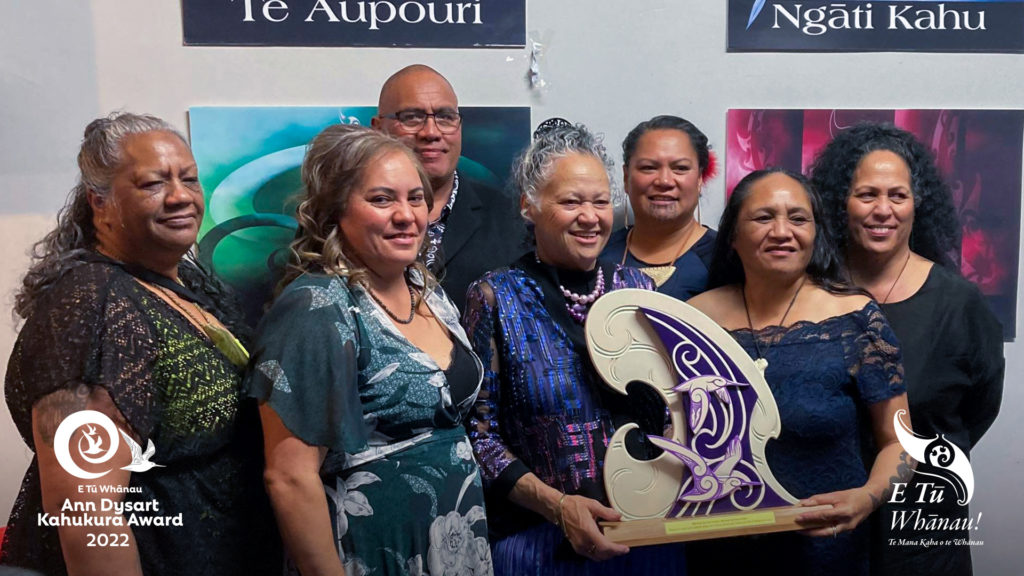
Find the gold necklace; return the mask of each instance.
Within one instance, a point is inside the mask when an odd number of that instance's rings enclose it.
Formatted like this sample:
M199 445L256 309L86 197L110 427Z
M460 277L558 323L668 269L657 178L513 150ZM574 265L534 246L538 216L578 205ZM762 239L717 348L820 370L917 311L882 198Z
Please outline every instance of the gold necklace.
M179 303L176 295L166 288L157 284L151 284L164 296L166 301L192 323L200 328L215 346L231 363L240 368L244 368L248 364L249 356L248 352L238 339L227 329L216 324L209 318L200 306L194 305L202 319L196 318L186 307Z
M684 238L679 251L669 264L658 266L638 267L636 268L642 272L654 281L656 288L660 288L676 271L675 263L685 252L689 245L689 242L694 233L693 231L701 227L699 223L695 223L695 228L691 229ZM626 246L619 266L625 266L625 262L630 249L632 234L636 225L627 232ZM637 258L637 262L641 261Z
M758 357L754 362L755 365L760 371L763 377L768 366L768 362L766 356L771 344L770 339L766 345L764 352L761 351L760 343L754 330L745 293L745 283L741 287L741 292L745 311L751 335ZM794 294L785 311L779 323L779 327L784 327L785 320L792 308L806 280L806 274L798 286L797 290Z

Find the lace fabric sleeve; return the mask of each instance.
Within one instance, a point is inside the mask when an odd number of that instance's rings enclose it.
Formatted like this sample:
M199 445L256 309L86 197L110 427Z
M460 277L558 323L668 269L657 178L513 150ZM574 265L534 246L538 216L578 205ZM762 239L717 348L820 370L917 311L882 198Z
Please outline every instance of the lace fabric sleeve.
M245 384L246 393L274 410L291 433L310 446L322 446L344 453L353 454L366 450L369 440L363 419L359 388L360 345L358 311L343 280L335 278L308 281L299 278L283 292L262 321L256 336Z
M499 313L492 287L484 280L479 280L469 287L463 322L470 342L484 366L484 374L482 384L467 425L469 437L481 469L481 473L485 486L493 490L507 492L521 476L529 472L526 466L510 452L502 438L498 419L501 401L501 362L499 345L500 333L496 333Z
M148 437L159 418L156 391L152 381L158 345L151 324L130 294L134 286L132 278L114 268L100 264L83 264L70 271L43 296L21 330L9 364L6 386L8 402L14 420L29 446L33 446L31 422L32 407L40 399L58 390L75 388L82 384L103 387L125 420L140 437Z
M872 300L861 310L851 315L853 322L849 324L843 337L846 347L847 363L850 375L855 379L860 396L869 405L905 393L904 374L902 363L902 356L898 340L878 306Z

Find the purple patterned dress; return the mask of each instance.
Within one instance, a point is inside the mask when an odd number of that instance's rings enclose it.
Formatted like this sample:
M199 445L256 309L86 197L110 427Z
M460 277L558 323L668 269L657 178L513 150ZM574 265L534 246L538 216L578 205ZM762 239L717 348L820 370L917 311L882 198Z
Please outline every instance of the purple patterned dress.
M575 554L559 529L531 511L511 503L506 496L519 478L531 471L547 484L568 494L580 494L607 503L602 474L606 447L617 426L629 421L664 424L664 405L626 400L601 382L584 350L582 327L572 321L565 310L565 300L557 291L557 283L545 276L545 272L557 274L553 268L535 264L531 253L510 267L489 273L470 287L464 321L468 335L485 368L484 380L470 422L470 439L480 465L487 497L495 574L685 574L685 561L681 545L634 548L629 554L602 563L591 562ZM652 289L651 280L637 270L603 263L608 291L623 288Z

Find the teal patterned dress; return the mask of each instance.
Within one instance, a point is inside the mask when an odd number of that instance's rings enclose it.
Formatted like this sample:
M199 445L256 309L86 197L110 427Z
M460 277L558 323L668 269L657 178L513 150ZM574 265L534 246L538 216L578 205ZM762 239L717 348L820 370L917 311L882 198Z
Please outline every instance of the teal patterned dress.
M304 274L286 287L261 323L247 379L250 394L273 409L291 432L307 444L329 448L321 471L339 554L349 576L365 574L456 575L492 574L480 474L462 423L479 390L482 367L459 324L457 311L439 288L429 292L424 301L446 327L470 365L471 383L452 383L431 357L412 345L362 287L335 276ZM410 280L422 287L421 278L410 274Z

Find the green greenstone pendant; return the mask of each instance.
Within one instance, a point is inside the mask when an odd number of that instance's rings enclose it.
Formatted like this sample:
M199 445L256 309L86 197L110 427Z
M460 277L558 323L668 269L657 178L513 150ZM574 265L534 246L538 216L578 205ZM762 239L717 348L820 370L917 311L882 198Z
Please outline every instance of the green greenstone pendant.
M229 361L240 368L244 368L248 365L249 354L239 340L227 330L211 323L208 323L203 326L203 330L213 343L217 349L227 357Z

